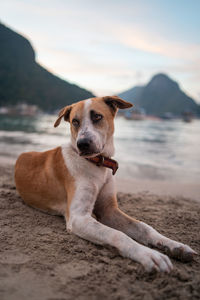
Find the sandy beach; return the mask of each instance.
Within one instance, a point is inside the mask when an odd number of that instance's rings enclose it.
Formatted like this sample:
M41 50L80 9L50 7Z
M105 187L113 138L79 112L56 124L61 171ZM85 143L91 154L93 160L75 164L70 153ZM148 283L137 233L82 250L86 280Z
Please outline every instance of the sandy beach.
M136 179L132 180L129 178L123 178L117 177L117 184L116 184L118 191L126 193L132 193L149 192L160 196L164 196L181 197L200 202L200 185L197 181L196 179L196 182L182 182L157 180L143 179Z
M175 299L200 299L200 259L198 255L193 262L183 263L172 259L174 270L170 275L164 274L146 274L140 265L128 259L120 257L114 250L95 245L66 232L64 218L44 214L25 205L16 191L13 179L13 162L1 160L0 175L0 244L0 300L32 300L44 299L53 300L76 299ZM200 194L198 187L186 187L187 193L174 187L160 187L160 182L150 183L142 185L141 181L135 182L118 179L117 187L119 191L118 195L119 205L121 209L130 215L146 222L154 227L162 233L169 237L190 245L195 250L200 254L200 237L199 233L200 223L200 204L197 200Z

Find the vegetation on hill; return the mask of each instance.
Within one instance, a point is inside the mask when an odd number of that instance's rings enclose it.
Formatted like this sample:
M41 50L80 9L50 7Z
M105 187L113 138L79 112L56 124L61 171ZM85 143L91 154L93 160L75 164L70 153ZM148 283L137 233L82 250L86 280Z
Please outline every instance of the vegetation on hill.
M159 116L169 112L175 115L180 115L184 112L190 112L194 114L199 114L200 110L199 105L190 97L185 94L180 88L177 82L170 79L167 75L163 74L156 74L150 81L147 85L143 86L137 86L127 91L120 93L119 96L128 101L130 101L134 104L136 108L143 108L147 114L155 115Z
M90 92L73 84L67 82L54 75L49 72L35 61L35 53L29 41L24 37L8 28L2 24L0 24L0 106L16 105L18 103L23 103L34 104L46 111L52 111L59 108L76 101L88 98L94 95Z

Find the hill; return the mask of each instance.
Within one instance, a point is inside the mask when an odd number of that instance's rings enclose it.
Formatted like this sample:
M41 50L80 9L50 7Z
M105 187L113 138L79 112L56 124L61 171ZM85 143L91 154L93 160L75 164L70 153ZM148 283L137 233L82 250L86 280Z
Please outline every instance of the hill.
M49 72L35 61L35 53L30 43L27 39L0 23L0 100L0 106L6 106L24 102L30 104L34 104L46 111L51 111L76 101L88 98L93 96L92 93L75 85L63 80Z
M177 82L174 81L164 74L156 74L150 81L147 85L143 86L137 86L133 88L119 94L119 96L128 101L132 102L136 108L144 108L147 114L155 115L159 116L169 112L173 113L175 115L181 115L183 112L188 111L197 114L200 112L198 104L190 97L185 94L180 88Z

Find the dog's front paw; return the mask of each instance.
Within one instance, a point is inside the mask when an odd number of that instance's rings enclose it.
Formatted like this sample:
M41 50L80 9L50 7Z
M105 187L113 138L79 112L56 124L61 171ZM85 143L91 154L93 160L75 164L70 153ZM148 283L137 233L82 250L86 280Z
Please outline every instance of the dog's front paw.
M192 248L187 245L178 242L172 241L171 241L167 244L158 243L158 248L162 250L168 255L173 258L175 258L183 262L188 262L193 260L195 255L197 255L197 254Z
M150 249L146 248L148 249L143 249L140 254L141 254L141 258L140 262L143 266L147 272L153 272L155 271L169 273L172 271L173 267L173 266L168 256L165 255L158 252L158 251Z

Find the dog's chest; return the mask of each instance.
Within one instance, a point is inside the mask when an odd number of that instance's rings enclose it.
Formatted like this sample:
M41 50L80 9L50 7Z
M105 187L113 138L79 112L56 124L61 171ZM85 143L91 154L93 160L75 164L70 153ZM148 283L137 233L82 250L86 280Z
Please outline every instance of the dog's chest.
M62 146L62 153L65 163L66 166L71 176L75 179L76 185L81 181L81 182L85 182L86 186L88 182L88 184L92 184L96 186L96 187L99 191L106 182L111 174L111 170L107 169L104 167L97 167L96 165L81 157L76 153L73 150L70 145L65 145L67 146Z

